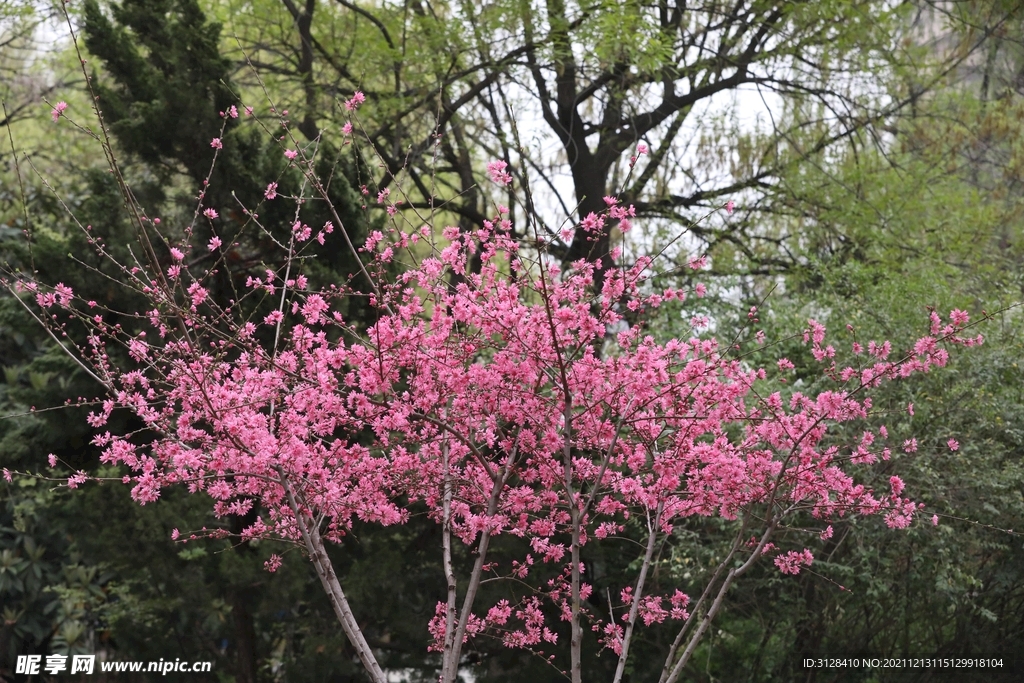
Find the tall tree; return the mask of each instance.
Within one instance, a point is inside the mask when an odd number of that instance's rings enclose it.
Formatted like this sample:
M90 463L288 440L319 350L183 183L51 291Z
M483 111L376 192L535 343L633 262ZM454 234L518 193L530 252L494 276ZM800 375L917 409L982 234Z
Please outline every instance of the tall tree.
M758 248L779 241L759 228L763 212L787 211L785 187L778 179L796 164L816 163L857 134L870 138L869 123L888 125L944 72L970 57L1015 8L989 7L988 32L963 37L962 49L942 60L916 49L915 5L867 1L849 3L743 2L651 3L498 2L493 4L416 2L395 6L343 0L299 6L286 0L282 11L294 34L238 28L242 48L268 77L294 84L293 105L303 111L303 132L329 135L348 116L337 101L360 87L380 116L363 121L371 153L385 165L384 186L399 176L409 178L405 209L441 205L459 216L463 227L479 225L485 216L480 149L534 175L534 193L581 220L604 209L603 197L613 191L635 205L637 214L665 225L684 225L697 239L689 248L729 245L743 252L745 267L754 272L778 271L793 265L785 250ZM568 237L553 225L546 226L548 249L568 262L582 257L608 265L615 221L608 221L594 238L578 226ZM694 220L733 197L747 207L727 222ZM756 110L762 115L761 128L754 136L736 122ZM888 85L911 81L914 87L899 93ZM514 141L513 118L518 120L522 140Z

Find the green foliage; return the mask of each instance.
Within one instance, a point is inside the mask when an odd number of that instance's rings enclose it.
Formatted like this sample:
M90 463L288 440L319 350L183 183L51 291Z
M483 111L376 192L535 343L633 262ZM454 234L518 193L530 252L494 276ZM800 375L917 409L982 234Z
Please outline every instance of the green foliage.
M214 233L227 245L223 263L209 263L221 270L215 294L226 300L243 289L246 278L282 260L292 224L297 219L318 229L332 218L322 198L312 195L300 172L289 164L283 153L291 144L285 136L277 138L243 113L237 119L225 114L233 104L240 112L243 105L230 79L231 64L219 53L220 25L208 22L195 0L128 0L111 8L111 21L94 0L86 4L84 33L86 46L103 61L103 78L93 78L103 113L127 158L145 163L145 172L157 174L132 185L143 205L166 224L188 225L196 223L196 192L200 190L201 206L215 208L222 216L211 221L199 216L196 238L200 251ZM317 145L316 172L328 181L329 197L353 243L361 244L369 228L363 203L353 186L367 183L361 161L324 140ZM352 280L359 268L339 229L327 237L324 246L309 245L302 251L313 286ZM271 202L263 197L268 183L276 181L281 198ZM168 197L168 184L183 173L186 187ZM224 146L215 163L211 139L222 138ZM164 236L167 241L182 238L182 228L169 228ZM283 197L304 197L301 209L296 216L294 204ZM359 307L352 307L353 318L359 319ZM369 286L364 282L355 282L359 289Z
M206 175L212 155L208 142L219 134L220 124L217 115L236 102L227 82L231 63L220 55L218 47L220 26L208 23L196 0L128 1L112 7L113 22L104 14L95 0L85 3L84 45L103 62L105 72L117 85L93 78L104 114L119 142L126 150L156 168L171 158L183 164L192 178L198 181Z

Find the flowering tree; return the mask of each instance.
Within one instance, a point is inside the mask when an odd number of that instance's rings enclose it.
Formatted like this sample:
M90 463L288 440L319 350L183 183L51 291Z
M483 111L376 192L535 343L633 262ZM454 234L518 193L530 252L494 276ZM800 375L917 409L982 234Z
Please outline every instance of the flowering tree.
M341 302L354 291L343 283L312 290L302 270L302 247L346 227L336 213L322 228L294 222L284 264L248 279L246 292L224 304L210 294L216 270L188 266L199 249L220 259L225 246L216 235L203 246L193 238L195 221L216 219L218 207L197 205L194 223L174 238L125 193L146 256L136 263L119 264L125 285L146 302L138 331L107 323L97 302L80 300L70 287L17 278L6 283L20 297L42 308L53 337L108 390L108 398L89 418L105 463L125 466L135 500L153 504L168 485L208 494L217 517L258 513L242 539L275 539L299 545L308 555L344 631L374 683L388 680L355 618L326 546L343 542L354 522L399 525L421 509L442 528L440 553L447 588L429 625L443 683L456 681L465 644L484 635L535 653L568 637L568 676L581 682L583 643L587 630L617 658L614 683L623 679L636 629L674 620L680 626L662 669L661 683L676 682L734 583L759 562L772 562L783 574L797 574L815 559L807 547L776 547L777 534L799 513L819 520L822 539L831 536L830 521L848 515L882 515L891 528L907 527L918 509L897 475L881 493L856 482L856 471L890 455L885 426L872 426L871 388L947 363L945 344L972 346L982 339L962 337L969 316L953 310L946 322L933 312L930 334L896 357L889 342L855 343L851 353L867 361L841 368L823 326L811 319L802 336L834 387L814 395L782 390L792 363L782 357L772 369L751 367L709 334L659 343L623 318L704 293L654 287L652 256L611 268L603 261L623 262L619 248L598 263L581 259L565 271L540 247L525 248L516 240L504 205L473 234L451 226L437 239L430 228L399 225L371 233L360 252L376 321L364 331L345 320ZM681 522L695 515L733 520L733 544L703 585L658 592L650 588L657 549ZM616 588L618 613L598 614L586 603L595 588L580 557L587 545L606 543L623 532L629 520L639 520L644 546L632 580ZM565 229L603 238L612 222L627 232L635 210L609 195L602 210ZM282 151L321 202L330 200L314 169L315 147L290 146ZM146 437L102 432L113 410L130 409L144 423ZM507 564L495 560L491 544L509 535L526 541L529 549ZM483 601L481 584L499 579L518 586L515 600ZM489 164L491 179L515 196L505 161ZM469 574L459 575L453 557L459 542L474 555ZM836 440L835 425L864 425L857 443ZM88 341L80 346L65 340L71 325L85 325ZM253 315L258 298L275 302L272 312ZM265 201L288 201L270 181ZM255 229L265 229L254 210L242 207ZM73 488L89 479L80 471L66 481ZM346 105L351 112L363 101L358 92ZM281 563L276 555L266 565L272 573ZM393 207L387 190L376 201Z

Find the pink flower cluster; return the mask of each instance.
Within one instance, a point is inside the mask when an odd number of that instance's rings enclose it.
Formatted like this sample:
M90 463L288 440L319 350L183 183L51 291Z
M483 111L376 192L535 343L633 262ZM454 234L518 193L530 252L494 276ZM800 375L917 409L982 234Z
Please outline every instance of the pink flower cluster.
M64 101L59 101L54 107L51 112L51 118L53 122L57 122L69 105Z
M777 557L774 561L774 563L781 573L794 575L799 574L803 566L810 566L813 561L813 555L807 548L800 552L790 551Z
M492 181L501 185L507 185L511 183L513 177L505 170L507 167L507 163L499 160L495 161L489 162L487 166L487 171Z
M488 561L487 571L534 587L517 605L504 600L460 617L460 638L495 632L508 647L532 647L557 640L545 602L564 620L579 620L578 606L593 590L578 559L579 547L620 534L629 518L647 519L652 539L689 517L804 512L826 523L850 514L880 514L891 527L906 527L918 510L898 475L878 494L856 481L857 464L890 457L885 428L864 431L859 441L839 448L830 429L871 419L871 387L946 364L945 342L969 346L982 340L961 337L968 315L953 310L948 323L933 315L932 331L897 361L888 342L871 342L865 366L840 368L824 325L810 319L803 339L835 385L817 394L762 390L769 373L737 360L710 337L659 341L624 322L623 308L654 308L687 292L652 289L649 258L604 272L595 291L595 265L581 260L564 272L553 263L530 261L510 235L508 219L501 213L474 234L448 227L443 244L394 281L375 281L376 322L360 336L344 328L338 288L308 292L306 277L266 270L266 277L250 277L247 287L272 294L284 287L281 308L252 320L207 324L202 312L211 295L200 282L190 281L183 250L172 248L173 291L148 290L154 309L144 315L155 329L130 339L96 321L88 357L110 383L112 399L88 419L99 429L117 406L133 411L157 438L147 448L109 432L96 437L103 463L127 467L136 501L151 504L170 485L208 494L218 516L263 512L241 536L303 540L308 519L320 519L323 538L340 544L355 520L383 525L402 524L417 505L464 544L486 548L486 540L507 535L524 539L527 552L504 566ZM643 592L643 580L621 589L623 626L594 613L589 618L607 648L623 651L635 622L651 625L699 611L679 589L670 595ZM768 527L746 550L749 563L774 551L778 571L795 575L814 561L810 550L777 552ZM380 268L419 237L397 231L371 233L364 252ZM453 636L452 607L441 602L429 627L439 651ZM36 292L39 305L71 307L74 292L60 284L51 292ZM112 368L106 344L124 343L136 366ZM622 223L634 213L610 197L608 214ZM511 181L504 162L492 162L487 170L502 185ZM297 220L291 229L297 243L312 239L311 227ZM533 568L547 564L558 577L541 582ZM599 230L603 215L584 218L583 229ZM781 373L794 368L783 357L775 364ZM276 555L266 563L270 572L282 564ZM316 239L335 229L328 222Z

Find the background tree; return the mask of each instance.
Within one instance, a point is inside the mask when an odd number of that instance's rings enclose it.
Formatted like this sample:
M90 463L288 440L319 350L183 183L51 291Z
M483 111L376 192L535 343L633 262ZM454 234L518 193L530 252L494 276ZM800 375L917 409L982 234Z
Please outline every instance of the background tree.
M535 189L545 202L581 219L604 208L602 197L614 190L636 206L637 214L662 225L687 226L682 252L714 248L743 254L733 265L755 272L777 272L792 266L791 244L763 228L762 215L788 212L792 202L781 179L789 170L820 162L855 139L861 145L883 144L872 128L892 126L906 108L941 81L935 80L974 56L985 38L1006 25L1016 8L985 4L982 30L960 36L957 49L941 55L915 47L923 40L913 4L845 3L706 2L695 5L617 3L501 2L488 5L431 3L390 6L345 1L326 4L259 6L266 21L247 31L232 25L240 49L291 94L290 104L304 112L304 132L315 133L328 124L337 128L346 117L339 101L359 87L380 113L363 124L372 152L387 169L382 184L407 176L406 208L442 206L458 215L464 228L479 224L486 214L481 188L481 150L535 175ZM594 241L547 226L548 247L568 262L583 256L607 263L614 220L609 222ZM716 220L695 221L730 198L742 198L743 210L726 225ZM520 151L510 133L513 117L529 132ZM756 110L762 118L757 134L739 121ZM937 8L956 15L971 3L937 3ZM772 121L772 108L789 113Z

